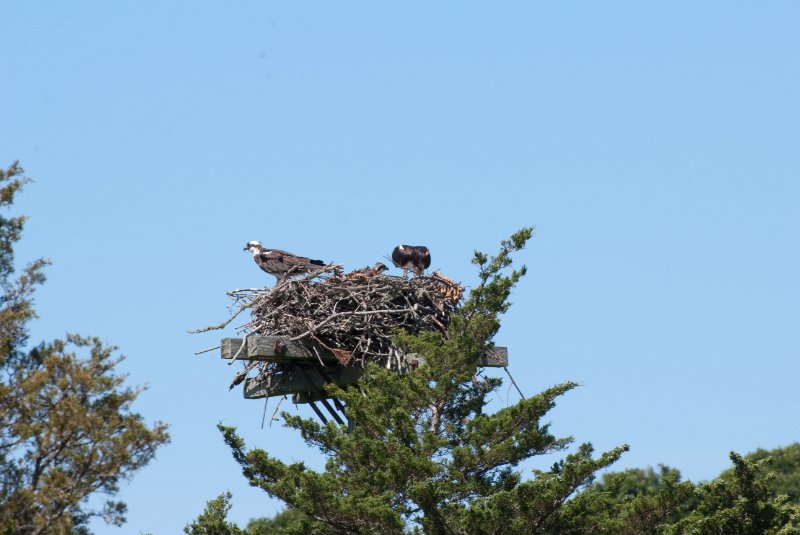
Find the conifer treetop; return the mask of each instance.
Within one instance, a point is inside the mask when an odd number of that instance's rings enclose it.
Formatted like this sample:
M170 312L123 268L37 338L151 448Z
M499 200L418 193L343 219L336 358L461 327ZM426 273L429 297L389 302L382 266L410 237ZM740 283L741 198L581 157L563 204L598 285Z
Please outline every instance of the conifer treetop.
M564 450L572 444L572 437L554 437L545 418L558 397L576 387L574 382L561 383L493 413L484 412L489 396L501 386L502 379L482 376L477 364L500 327L500 316L508 310L510 293L525 273L525 266L511 270L513 253L522 250L534 231L527 227L501 243L500 251L494 257L476 251L472 261L478 268L478 282L461 307L453 313L447 332L400 333L394 342L405 351L422 355L426 364L404 376L369 363L356 388L327 387L328 393L345 401L348 417L357 422L352 432L331 422L325 424L283 412L285 425L298 431L306 442L328 457L324 471L309 470L303 463L285 463L261 449L248 449L233 427L218 426L250 485L258 486L306 516L304 529L317 533L398 533L413 532L437 534L470 533L532 533L545 529L553 515L574 492L591 481L596 471L614 462L628 446L622 446L595 458L590 444L582 444L550 469L524 473L517 466L531 457Z

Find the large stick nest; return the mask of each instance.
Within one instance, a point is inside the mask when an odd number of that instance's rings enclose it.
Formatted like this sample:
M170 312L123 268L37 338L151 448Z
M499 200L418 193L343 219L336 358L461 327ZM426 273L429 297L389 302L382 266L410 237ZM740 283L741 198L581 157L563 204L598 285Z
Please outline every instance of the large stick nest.
M399 331L413 334L423 331L438 331L445 335L452 314L462 297L464 288L436 271L430 276L407 278L377 274L369 268L343 273L340 266L330 265L303 278L283 280L273 288L240 290L228 293L234 296L239 307L248 307L251 311L251 320L239 329L248 335L284 335L287 341L303 340L312 341L335 354L342 365L364 365L367 360L391 367L396 350L392 343L392 336Z

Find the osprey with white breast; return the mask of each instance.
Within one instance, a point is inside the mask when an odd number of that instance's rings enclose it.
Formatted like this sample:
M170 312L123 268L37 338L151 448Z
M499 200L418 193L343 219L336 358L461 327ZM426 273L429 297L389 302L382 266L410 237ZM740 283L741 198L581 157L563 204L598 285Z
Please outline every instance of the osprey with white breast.
M413 271L417 277L424 275L424 270L430 266L431 262L431 256L428 248L424 246L399 245L393 250L391 258L395 266L403 269L403 277L407 276L408 271Z
M275 276L279 281L290 275L307 273L319 269L326 264L322 261L299 256L282 250L265 248L259 241L249 241L243 249L252 252L257 265L264 271Z

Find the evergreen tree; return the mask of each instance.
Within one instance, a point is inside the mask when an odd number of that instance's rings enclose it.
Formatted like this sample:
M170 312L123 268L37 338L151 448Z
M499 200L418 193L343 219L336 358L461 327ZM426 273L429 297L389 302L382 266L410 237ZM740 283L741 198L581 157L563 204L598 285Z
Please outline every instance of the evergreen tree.
M606 472L601 480L584 490L559 511L558 518L553 524L552 535L655 535L663 533L664 528L685 517L697 504L694 483L681 481L679 470L661 466L657 472L650 468L646 470L631 469L620 472Z
M785 447L769 450L759 449L745 456L748 461L760 461L764 459L769 459L768 470L772 475L765 481L770 490L778 495L787 495L789 503L800 504L800 443L795 443ZM736 471L732 468L722 473L721 478L732 478Z
M231 501L232 496L230 492L225 492L216 498L207 502L206 508L198 517L184 528L184 533L191 535L285 535L293 533L306 533L303 528L308 524L308 520L304 514L294 509L285 509L269 518L252 519L244 530L240 529L235 523L227 521L227 516L232 506Z
M754 461L744 459L733 451L729 456L733 462L732 474L699 486L695 492L698 502L697 507L689 514L663 531L664 535L679 535L687 533L699 535L800 535L800 508L788 503L788 496L776 496L775 492L769 489L769 474L764 474L769 459Z
M535 470L527 477L517 468L519 463L534 456L566 450L573 439L554 437L543 419L558 397L576 387L576 383L562 383L491 414L484 412L488 396L500 387L501 379L482 377L478 372L478 359L490 346L500 326L500 316L509 309L509 295L526 269L511 270L512 254L525 246L533 231L525 228L503 242L499 253L492 257L476 251L473 260L479 271L479 282L451 320L446 337L433 333L397 336L396 343L407 352L422 354L426 364L404 376L369 364L357 388L329 387L330 393L346 401L348 417L357 422L352 433L332 423L322 425L313 420L283 413L286 425L299 431L306 442L328 457L324 472L311 471L302 463L287 464L260 449L248 449L232 427L219 426L248 480L305 515L305 523L296 533L349 533L356 534L420 532L431 534L512 534L551 533L561 507L577 490L591 482L596 472L615 461L628 446L623 446L594 458L591 444L584 444L547 470Z
M796 487L794 483L800 475L796 462L798 444L769 451L760 449L741 460L734 454L735 466L725 472L714 482L699 485L682 481L679 470L661 465L657 470L630 469L620 472L605 472L598 481L579 493L559 510L549 527L551 535L637 535L757 533L790 535L800 532L800 508L788 496ZM282 513L272 518L252 521L248 526L272 526ZM289 532L285 531L252 531L253 535Z
M157 447L168 441L166 426L159 422L148 428L139 415L129 410L142 389L124 386L124 376L115 374L114 369L122 358L113 356L115 348L104 345L98 338L69 335L64 339L40 344L27 350L27 325L35 316L32 299L35 288L46 280L43 271L48 262L38 259L29 264L15 277L14 244L20 239L25 220L23 216L7 218L0 214L0 410L0 534L51 534L86 533L86 525L92 516L101 516L110 524L118 525L124 522L125 503L113 499L119 490L118 485L151 460ZM10 208L17 193L28 181L18 163L5 170L0 169L0 208ZM88 498L103 495L109 498L102 510L91 509L87 504Z
M553 535L684 535L800 535L800 507L790 503L786 495L781 495L774 487L775 474L767 471L770 462L769 458L753 459L760 456L758 451L742 459L736 452L729 455L735 466L713 481L706 483L681 482L679 471L662 466L659 471L632 469L617 473L606 473L600 482L581 492L560 511Z
M404 350L425 356L425 365L405 376L369 365L357 389L328 388L331 393L345 400L356 425L351 433L330 422L326 425L284 413L286 425L299 431L307 443L328 456L324 472L310 470L302 463L287 464L260 449L248 449L232 427L218 426L250 483L285 501L295 517L277 533L357 534L370 533L604 535L800 535L800 509L775 491L771 475L765 472L766 460L755 461L730 454L735 467L713 482L700 484L681 480L678 470L661 466L658 471L633 469L604 475L599 482L592 484L596 472L612 463L627 449L625 445L593 458L591 445L583 444L548 470L535 470L527 477L516 467L531 456L565 450L572 439L554 437L542 420L557 398L577 385L566 382L491 414L484 412L487 396L501 385L500 379L482 378L477 372L477 362L499 328L499 316L509 308L508 296L526 269L508 271L512 253L524 246L532 231L524 229L505 242L494 258L477 252L473 261L479 268L479 283L451 321L446 338L430 333L414 336L399 334L395 340ZM797 479L791 448L778 463L788 487ZM259 527L271 527L272 518L252 521L245 533L256 535Z
M247 535L248 532L242 530L233 523L227 521L227 515L231 507L230 501L232 496L230 492L226 492L214 499L209 501L203 513L198 516L198 518L184 528L184 533L191 535Z
M294 533L303 526L303 523L309 521L304 514L294 509L287 508L268 518L260 518L251 520L247 525L246 532L250 535L281 535Z

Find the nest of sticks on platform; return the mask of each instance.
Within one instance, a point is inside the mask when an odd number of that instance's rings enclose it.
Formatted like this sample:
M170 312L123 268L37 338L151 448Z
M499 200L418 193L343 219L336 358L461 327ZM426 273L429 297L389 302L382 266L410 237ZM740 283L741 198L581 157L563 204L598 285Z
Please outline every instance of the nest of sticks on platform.
M274 288L238 290L228 293L235 298L234 310L251 309L251 320L239 329L247 335L279 335L287 341L309 341L333 353L342 365L363 365L369 361L390 367L398 352L392 343L392 336L399 331L413 334L425 331L437 331L446 334L451 315L462 299L464 288L456 282L437 272L429 276L410 278L384 275L367 268L346 273L338 265L330 265L304 277L282 280Z

